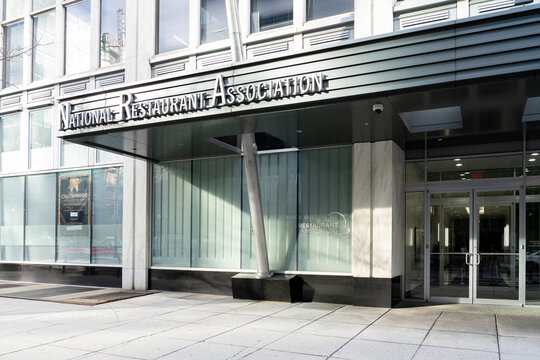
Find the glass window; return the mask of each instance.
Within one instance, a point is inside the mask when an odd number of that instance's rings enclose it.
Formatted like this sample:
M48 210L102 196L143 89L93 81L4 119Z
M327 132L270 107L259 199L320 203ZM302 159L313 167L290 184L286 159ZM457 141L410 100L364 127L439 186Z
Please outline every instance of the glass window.
M251 32L253 33L268 30L293 24L293 0L251 0Z
M23 70L24 36L24 22L19 22L6 27L6 39L7 53L5 54L6 60L6 74L5 87L21 85L23 81Z
M0 163L1 171L12 171L21 169L22 165L24 162L20 155L20 113L5 115L0 118L0 132L1 130L0 138L2 142L0 145L1 150Z
M90 70L90 50L91 46L90 41L91 28L90 19L90 1L86 0L66 7L65 43L65 73L70 74Z
M466 180L472 180L488 178L513 177L518 177L522 176L523 168L522 159L522 155L508 155L504 156L497 156L477 158L458 158L446 160L440 160L428 161L427 165L428 169L427 177L429 181Z
M283 270L296 270L296 262L297 246L296 242L297 222L297 170L298 152L259 155L257 160L267 246L270 269L278 271ZM242 223L242 268L257 269L257 258L253 236L251 229L251 220L249 202L244 170L242 205L243 214Z
M93 186L92 203L92 263L101 264L122 264L122 212L123 200L122 169L118 168L103 169L93 170L92 175Z
M24 11L24 6L20 6L22 5L22 1L20 0L4 0L3 2L4 14L4 20L23 17Z
M101 2L101 35L100 52L101 66L105 66L123 63L125 54L126 26L126 0L107 0Z
M72 166L84 166L88 165L88 148L84 146L77 144L62 141L61 162L61 166L71 167Z
M44 109L30 112L30 167L33 169L38 169L50 168L53 166L52 143L52 108Z
M412 162L406 163L406 183L409 183L424 182L424 177L425 165L424 161L420 161L418 162Z
M188 47L189 43L189 0L159 0L159 7L158 53L162 53Z
M224 0L201 0L201 44L203 44L225 39L229 38L226 9Z
M32 10L34 11L39 10L44 8L53 6L56 4L56 0L32 0Z
M78 171L80 172L60 173L58 179L58 196L57 261L64 263L70 262L77 263L90 263L90 237L91 211L90 200L92 197L92 177L90 171Z
M526 204L526 265L525 269L526 287L526 300L527 304L531 304L540 305L540 187L527 187Z
M55 242L56 236L55 232L56 224L56 173L43 175L28 176L26 180L26 215L25 238L25 260L30 261L36 261L55 262Z
M298 214L298 270L315 271L328 271L351 272L351 245L352 153L350 147L336 148L305 151L299 153Z
M313 20L331 16L354 11L354 0L307 0L307 20Z
M55 70L55 29L56 25L55 21L55 11L50 11L34 17L33 38L33 80L35 81L53 77Z
M412 192L406 194L406 225L405 252L406 256L405 261L405 297L408 298L424 299L424 228L424 192Z
M96 161L101 164L104 163L116 163L124 161L122 155L107 151L97 149L96 152L96 157L97 157Z
M1 213L0 232L0 260L19 261L23 261L24 215L24 177L12 177L0 179L0 209Z

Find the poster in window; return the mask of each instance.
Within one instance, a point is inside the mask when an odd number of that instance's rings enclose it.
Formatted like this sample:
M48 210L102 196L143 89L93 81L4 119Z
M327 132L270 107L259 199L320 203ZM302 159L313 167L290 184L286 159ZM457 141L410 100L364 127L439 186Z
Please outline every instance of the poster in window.
M90 203L91 177L88 173L87 175L80 174L78 175L67 175L59 177L59 201L58 212L59 236L73 238L86 238L90 236L89 232L90 216Z

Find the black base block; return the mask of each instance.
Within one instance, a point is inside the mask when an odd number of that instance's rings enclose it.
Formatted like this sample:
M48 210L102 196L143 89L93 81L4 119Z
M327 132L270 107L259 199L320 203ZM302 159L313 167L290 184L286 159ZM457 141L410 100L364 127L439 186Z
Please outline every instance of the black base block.
M301 278L295 275L274 275L273 277L265 279L257 279L253 274L237 274L231 278L233 297L239 299L263 300L292 302L301 301L302 295L302 290L303 282Z

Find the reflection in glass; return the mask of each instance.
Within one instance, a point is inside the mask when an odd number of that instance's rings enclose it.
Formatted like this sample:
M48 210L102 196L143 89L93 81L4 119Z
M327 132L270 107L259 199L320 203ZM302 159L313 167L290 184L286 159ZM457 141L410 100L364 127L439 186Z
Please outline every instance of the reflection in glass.
M24 6L21 6L22 1L20 0L4 0L3 3L4 15L4 19L2 20L6 20L23 17L24 13Z
M33 111L30 112L30 165L31 169L42 168L40 169L53 167L52 145L52 108Z
M477 297L493 299L512 299L517 300L519 293L518 289L519 285L518 278L519 271L518 252L518 205L519 195L517 191L500 191L498 192L490 192L478 193L477 200L478 222L478 249L480 260L477 272Z
M14 113L16 114L5 115L0 118L0 138L1 142L0 147L1 150L0 161L1 172L21 170L26 164L21 160L20 131L20 113Z
M91 46L90 41L90 0L86 0L66 7L65 43L65 73L70 74L90 70L90 50Z
M68 142L62 140L61 162L61 166L67 166L65 167L76 166L86 166L88 163L88 148L81 145Z
M427 161L428 171L427 176L429 181L466 180L473 180L490 178L513 177L518 177L522 176L522 155L508 155L504 156L497 156L477 158L458 158L446 160Z
M1 213L0 220L0 260L19 261L23 260L24 217L24 177L9 177L0 179L0 209Z
M469 298L469 267L466 263L466 255L469 251L470 234L469 229L470 205L469 194L431 194L430 222L430 297L454 297Z
M225 1L223 0L201 0L201 44L203 44L225 39L229 38Z
M424 182L424 175L425 165L424 161L419 161L421 162L412 162L406 163L406 183Z
M354 11L354 0L307 0L307 20L313 20L331 16Z
M92 170L92 183L93 181L92 194L92 263L99 264L122 264L122 210L123 202L122 193L123 185L122 170L118 168Z
M405 297L410 298L423 299L424 297L424 203L424 192L410 192L406 194L406 216L405 271Z
M298 207L298 270L311 271L328 271L351 272L351 250L352 174L352 153L350 147L340 147L299 152Z
M53 6L56 4L56 0L32 0L32 9L33 11L40 10L40 9L48 7Z
M527 304L540 304L540 187L527 187L526 219L526 267L525 272L526 300Z
M55 67L55 11L50 11L34 17L33 47L33 81L54 77Z
M297 247L296 243L297 221L296 217L297 209L297 166L298 152L293 152L259 155L257 161L262 203L269 263L271 270L296 270L296 259ZM244 170L242 205L243 216L242 221L242 268L257 269L257 263L255 246L251 226L250 209Z
M6 26L6 55L5 53L6 61L6 75L5 86L7 87L21 85L23 81L23 67L24 45L24 24L22 21L17 23Z
M292 25L293 21L293 0L251 0L251 32L254 33L264 31L289 25Z
M189 46L189 0L159 0L159 7L158 53L162 53L185 48Z
M101 35L100 52L101 66L105 66L123 63L125 54L126 28L126 0L108 0L101 2Z
M104 163L116 163L124 161L122 155L118 154L109 151L99 150L100 149L96 150L96 154L97 160L96 158L97 163L101 164Z
M55 262L55 253L56 201L56 173L43 175L28 176L26 180L26 215L25 238L25 260L30 261L36 261Z

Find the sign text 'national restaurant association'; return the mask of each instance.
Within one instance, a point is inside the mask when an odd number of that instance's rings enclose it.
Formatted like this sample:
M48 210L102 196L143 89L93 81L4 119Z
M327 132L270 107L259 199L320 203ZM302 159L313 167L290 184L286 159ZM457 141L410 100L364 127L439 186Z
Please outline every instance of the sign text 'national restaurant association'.
M61 130L70 130L126 121L139 120L156 117L187 113L222 106L232 106L262 101L266 101L319 93L323 91L324 74L320 73L311 74L253 83L245 85L227 86L222 75L217 75L215 82L213 93L200 92L142 101L137 101L132 93L128 92L120 94L120 105L116 106L86 111L73 112L71 103L60 103Z

